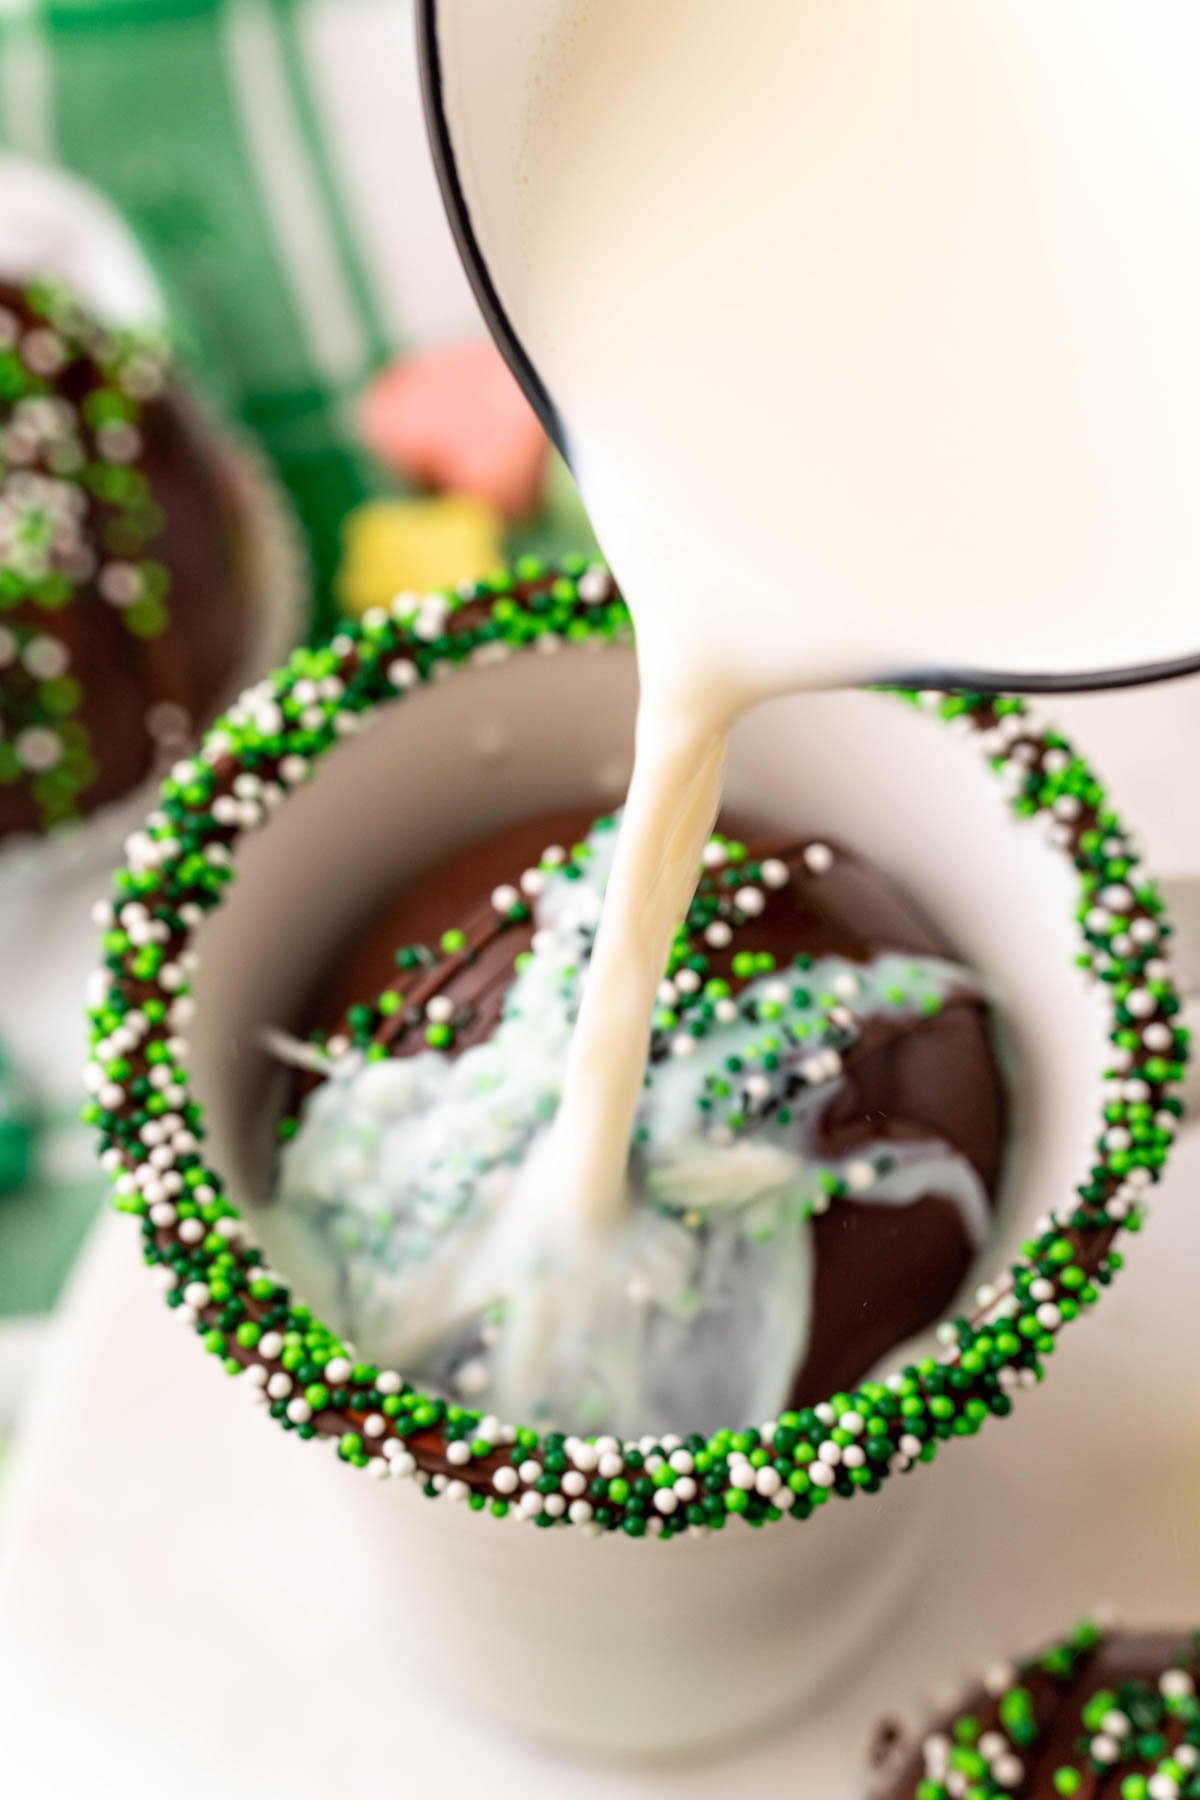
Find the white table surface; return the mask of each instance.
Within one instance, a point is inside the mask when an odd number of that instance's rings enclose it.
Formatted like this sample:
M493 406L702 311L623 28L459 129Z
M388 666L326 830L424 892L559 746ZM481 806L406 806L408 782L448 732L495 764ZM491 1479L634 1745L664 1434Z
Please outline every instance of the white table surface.
M1200 1259L1200 1137L1181 1147L1145 1238L1130 1241L1130 1266L1093 1319L1068 1334L1048 1382L1010 1418L915 1477L939 1488L946 1524L914 1605L860 1675L819 1711L706 1769L618 1770L571 1765L495 1732L419 1681L420 1627L336 1533L350 1471L271 1430L168 1316L139 1266L135 1226L107 1219L77 1274L27 1419L0 1529L0 1786L19 1800L121 1795L123 1800L384 1800L423 1792L587 1799L780 1793L844 1800L860 1794L861 1753L873 1718L913 1704L1000 1652L1057 1630L1102 1600L1130 1619L1200 1622L1200 1332L1194 1290ZM1200 753L1200 695L1194 683L1163 696L1059 706L1142 830L1153 861L1175 870L1200 862L1200 810L1186 780ZM1179 774L1171 795L1149 780L1169 750ZM336 1588L319 1573L326 1554L337 1554Z

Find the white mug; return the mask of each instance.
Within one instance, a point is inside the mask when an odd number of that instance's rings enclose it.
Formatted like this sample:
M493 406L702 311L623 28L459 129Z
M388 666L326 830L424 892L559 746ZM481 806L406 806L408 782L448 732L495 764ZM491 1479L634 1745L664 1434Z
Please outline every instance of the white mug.
M422 1659L465 1697L512 1723L576 1750L636 1756L697 1750L751 1729L815 1692L875 1638L907 1591L938 1513L939 1477L920 1468L873 1500L828 1506L822 1519L662 1544L531 1529L421 1497L404 1482L379 1485L344 1474L345 1501L328 1528L338 1556L367 1557L394 1594L398 1632L418 1633ZM281 1077L261 1048L264 1025L294 1026L308 989L374 902L475 835L538 811L580 802L605 810L622 796L631 739L636 679L630 651L516 657L501 668L472 668L390 710L338 748L318 774L243 845L230 898L202 929L192 1041L197 1093L208 1113L212 1159L270 1253L271 1129ZM1005 1265L1035 1216L1068 1203L1092 1159L1108 1045L1104 997L1077 970L1076 875L1036 822L1016 822L976 742L887 695L841 693L771 702L739 727L729 769L729 806L858 847L911 888L996 991L1012 1083L1014 1152L1001 1229L979 1276ZM930 1337L888 1359L894 1368L931 1348Z

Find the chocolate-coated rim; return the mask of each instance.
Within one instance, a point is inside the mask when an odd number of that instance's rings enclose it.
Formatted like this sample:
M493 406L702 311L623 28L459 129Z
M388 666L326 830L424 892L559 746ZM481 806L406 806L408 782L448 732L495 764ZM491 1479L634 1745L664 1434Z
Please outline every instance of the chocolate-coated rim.
M418 56L425 121L436 175L455 244L488 330L543 426L570 467L572 460L563 420L501 300L476 233L460 176L445 98L438 26L439 0L417 0L416 17ZM942 668L884 672L883 678L892 685L982 692L1055 693L1090 692L1153 683L1200 672L1200 649L1190 656L1086 671L1055 674Z
M1138 1230L1173 1136L1188 1035L1176 1022L1181 1005L1161 955L1170 926L1098 781L1061 736L1032 725L1020 700L979 695L901 694L982 738L1017 816L1042 817L1079 876L1080 959L1111 993L1112 1090L1101 1113L1093 1163L1062 1212L1043 1217L1006 1273L977 1293L975 1311L940 1327L941 1353L822 1403L740 1431L632 1444L534 1433L415 1391L397 1373L363 1362L269 1270L219 1175L203 1160L204 1117L191 1092L185 1043L196 927L221 901L234 873L236 847L339 740L363 727L371 713L466 662L582 641L629 642L628 615L605 570L577 557L552 570L528 560L513 574L371 612L323 648L298 650L285 668L251 688L162 787L158 809L131 839L106 913L85 1117L98 1128L118 1208L140 1218L145 1259L159 1274L169 1303L231 1375L247 1379L282 1428L335 1442L342 1459L377 1476L405 1475L476 1510L664 1538L722 1527L731 1513L753 1524L812 1516L832 1497L880 1490L888 1476L933 1459L942 1440L975 1434L987 1416L1011 1411L1014 1390L1037 1383L1062 1327L1090 1307L1122 1262L1114 1244L1122 1229Z

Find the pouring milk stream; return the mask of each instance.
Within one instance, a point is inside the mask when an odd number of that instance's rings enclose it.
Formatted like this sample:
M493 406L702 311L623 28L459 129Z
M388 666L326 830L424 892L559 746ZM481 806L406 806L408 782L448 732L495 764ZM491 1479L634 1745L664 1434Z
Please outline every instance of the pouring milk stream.
M500 303L553 402L592 520L634 614L642 690L633 781L569 1060L562 1109L533 1173L547 1229L577 1240L622 1217L630 1129L643 1076L654 995L719 802L725 742L738 715L770 694L921 669L1065 671L1146 663L1194 652L1200 575L1200 7L1187 0L715 0L529 0L515 11L484 0L442 0L438 27L443 99L470 224Z

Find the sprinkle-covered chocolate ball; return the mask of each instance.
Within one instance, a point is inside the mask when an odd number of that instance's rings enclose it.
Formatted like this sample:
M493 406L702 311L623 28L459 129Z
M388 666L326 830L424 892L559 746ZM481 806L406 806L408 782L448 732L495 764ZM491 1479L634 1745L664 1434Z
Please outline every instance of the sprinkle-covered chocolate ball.
M1140 1633L1106 1630L1086 1621L1063 1641L1017 1664L999 1664L987 1672L952 1712L932 1726L917 1743L891 1726L881 1731L875 1754L877 1780L870 1789L871 1800L1195 1800L1200 1794L1200 1705L1196 1687L1200 1664L1199 1635L1183 1630Z
M0 284L0 835L54 830L127 793L216 706L247 641L250 585L244 522L223 452L172 376L162 343L148 334L105 328L59 286Z
M1005 1100L979 984L912 899L861 857L822 842L747 830L734 821L707 845L699 888L659 991L644 1098L629 1164L633 1205L655 1212L659 1236L628 1282L642 1300L614 1330L650 1357L678 1308L730 1317L730 1338L702 1393L678 1384L676 1430L727 1421L758 1390L739 1366L737 1310L791 1309L786 1329L772 1328L772 1348L789 1342L793 1359L762 1404L806 1406L850 1386L888 1352L942 1316L988 1235L1004 1156ZM404 1323L414 1312L412 1270L454 1265L455 1239L475 1230L495 1181L530 1152L552 1113L617 825L576 810L528 821L471 845L400 893L365 925L323 983L306 1021L318 1059L300 1116L287 1119L281 1197L308 1229L288 1240L304 1265L290 1270L306 1292L343 1297L346 1329L362 1347L412 1372ZM485 1306L424 1371L461 1400L496 1405L488 1346L499 1315ZM644 1430L657 1419L632 1417L593 1371L595 1429ZM692 1259L677 1293L656 1287L664 1259L686 1250ZM420 1096L387 1066L421 1057ZM470 1057L472 1075L439 1074L428 1053L448 1066ZM344 1108L337 1097L348 1069L355 1083Z

